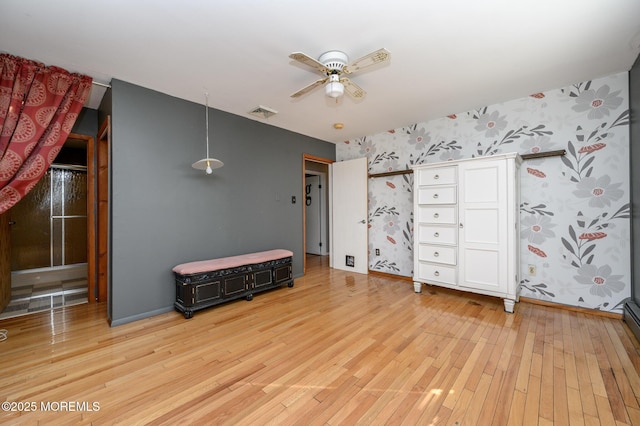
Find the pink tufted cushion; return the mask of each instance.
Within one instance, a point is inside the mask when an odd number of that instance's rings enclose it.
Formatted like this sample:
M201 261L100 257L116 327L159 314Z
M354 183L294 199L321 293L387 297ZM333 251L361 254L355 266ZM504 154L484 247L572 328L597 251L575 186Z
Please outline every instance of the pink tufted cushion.
M219 270L236 267L244 265L255 264L287 257L291 257L293 254L291 251L282 249L273 250L215 259L191 262L178 265L173 268L173 271L178 274L184 275L200 273Z

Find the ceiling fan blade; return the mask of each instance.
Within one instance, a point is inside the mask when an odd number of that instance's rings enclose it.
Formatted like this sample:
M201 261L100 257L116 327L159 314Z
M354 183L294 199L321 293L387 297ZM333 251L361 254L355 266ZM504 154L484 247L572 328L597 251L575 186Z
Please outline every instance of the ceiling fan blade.
M297 98L307 93L324 84L328 79L328 77L324 77L326 78L320 79L309 85L305 87L290 95L290 97L295 98Z
M291 54L290 53L289 58L299 62L312 68L323 75L327 75L328 69L321 63L315 59L301 52L295 52Z
M343 85L346 92L352 97L356 99L361 99L366 96L366 92L356 84L346 77L341 77L340 81Z
M382 48L362 57L356 60L342 69L342 72L346 74L350 74L360 70L367 67L383 62L390 60L390 52L383 48Z

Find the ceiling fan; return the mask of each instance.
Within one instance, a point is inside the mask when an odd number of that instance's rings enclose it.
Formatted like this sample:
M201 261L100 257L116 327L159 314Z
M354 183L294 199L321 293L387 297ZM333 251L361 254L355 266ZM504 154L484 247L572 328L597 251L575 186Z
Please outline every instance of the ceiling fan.
M356 84L351 81L347 76L370 66L390 60L390 52L383 48L366 55L349 64L349 58L344 52L336 50L329 51L322 54L317 60L301 52L295 52L289 55L290 58L310 67L324 77L290 95L293 98L297 98L307 93L328 82L325 88L325 93L328 97L335 98L342 96L345 91L355 99L365 98L366 92Z

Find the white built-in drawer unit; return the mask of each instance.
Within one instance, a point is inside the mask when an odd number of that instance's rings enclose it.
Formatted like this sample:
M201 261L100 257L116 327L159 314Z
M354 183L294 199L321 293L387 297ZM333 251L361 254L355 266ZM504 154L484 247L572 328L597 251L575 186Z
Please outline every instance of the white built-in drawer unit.
M414 217L416 221L414 240L414 289L419 292L423 283L432 284L504 298L505 311L513 312L515 303L518 299L520 286L519 277L519 166L522 159L515 153L414 166Z
M415 273L421 282L440 283L453 286L457 281L457 229L458 224L457 203L457 166L426 168L416 172L415 181L415 198L416 208L414 213L417 220L417 234L415 250L416 260Z

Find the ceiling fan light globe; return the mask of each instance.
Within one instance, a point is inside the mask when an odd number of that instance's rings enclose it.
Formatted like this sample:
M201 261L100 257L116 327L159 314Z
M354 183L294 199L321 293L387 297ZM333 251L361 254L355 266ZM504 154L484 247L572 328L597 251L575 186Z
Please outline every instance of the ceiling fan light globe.
M327 96L333 98L337 98L343 95L344 93L344 87L342 83L338 82L329 82L325 87L325 92Z

